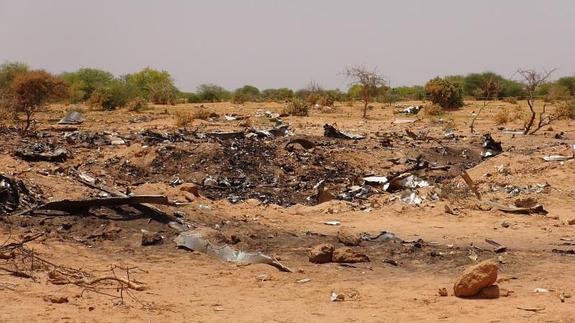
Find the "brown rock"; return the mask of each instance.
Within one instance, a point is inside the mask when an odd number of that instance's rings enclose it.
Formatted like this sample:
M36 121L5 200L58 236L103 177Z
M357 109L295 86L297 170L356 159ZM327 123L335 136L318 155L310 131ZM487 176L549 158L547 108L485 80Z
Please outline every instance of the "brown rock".
M354 233L350 230L345 228L343 228L338 231L337 237L339 241L340 242L347 246L357 246L361 243L361 239L358 234Z
M316 246L310 250L309 255L309 261L313 263L326 263L331 262L333 253L335 249L333 245L326 243L325 244L321 244Z
M496 262L488 260L466 269L456 281L454 285L454 295L458 297L469 297L477 295L482 288L489 286L496 282L497 278L497 272L498 268Z
M58 304L68 303L69 302L68 298L64 296L47 295L43 297L44 301L53 303Z
M368 256L364 254L357 252L350 248L346 247L342 248L339 248L333 251L332 261L338 263L352 263L369 262L370 260Z
M196 185L189 183L185 183L181 185L180 188L181 191L191 193L193 196L198 197L200 196L198 187Z
M495 299L499 298L500 294L500 291L498 285L491 285L481 289L478 295L479 298L486 299Z
M567 220L567 224L570 225L575 225L575 218Z

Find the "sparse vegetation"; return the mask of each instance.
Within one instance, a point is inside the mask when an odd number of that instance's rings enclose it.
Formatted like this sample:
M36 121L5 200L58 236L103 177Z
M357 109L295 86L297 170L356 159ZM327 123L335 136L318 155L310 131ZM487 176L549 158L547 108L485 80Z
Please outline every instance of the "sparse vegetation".
M553 116L546 114L546 106L544 103L542 110L539 114L539 121L534 130L531 130L534 125L537 114L535 110L535 96L539 88L544 84L554 71L554 68L553 70L540 73L534 70L523 70L519 69L518 73L523 78L525 90L527 94L527 101L530 111L530 116L524 127L524 134L533 134L543 127L551 123L554 118Z
M300 116L308 116L309 114L310 107L309 103L303 100L296 98L294 98L285 106L281 114L283 115Z
M127 108L129 111L138 112L148 109L148 102L144 99L141 97L136 97L128 102L127 104Z
M571 100L559 103L556 108L554 112L554 117L558 119L575 119L575 99L571 99Z
M364 104L363 111L363 118L367 118L368 105L372 97L377 94L378 90L385 85L385 81L383 76L379 75L375 69L372 71L368 71L365 67L357 66L352 67L348 67L345 73L348 78L353 79L353 85L357 85L361 86L360 91L362 99Z
M221 102L229 100L231 96L230 92L220 86L213 84L203 84L198 87L196 95L198 96L200 102Z
M506 124L511 121L511 117L509 109L505 108L502 108L497 110L497 111L493 117L494 123L497 125L501 125Z
M423 109L423 113L425 117L434 117L439 116L443 114L443 108L440 106L436 104L427 104Z

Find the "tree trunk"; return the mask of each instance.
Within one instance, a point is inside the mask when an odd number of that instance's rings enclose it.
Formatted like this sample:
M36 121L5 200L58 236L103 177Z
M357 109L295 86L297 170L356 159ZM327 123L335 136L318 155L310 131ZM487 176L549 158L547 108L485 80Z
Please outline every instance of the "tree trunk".
M531 116L529 121L526 126L524 130L524 135L527 135L532 127L535 119L536 114L534 110L532 100L528 98L527 102L531 112Z

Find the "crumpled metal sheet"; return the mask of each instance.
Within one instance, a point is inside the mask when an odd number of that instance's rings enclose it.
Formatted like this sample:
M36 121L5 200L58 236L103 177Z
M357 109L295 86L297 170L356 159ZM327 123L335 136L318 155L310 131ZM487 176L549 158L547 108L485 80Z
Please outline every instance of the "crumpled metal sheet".
M225 261L237 263L250 264L267 264L285 272L292 272L292 270L282 264L271 256L268 256L258 252L247 252L235 250L227 245L218 246L203 238L200 233L192 231L186 231L179 234L174 240L177 246L211 255Z
M84 120L82 115L80 112L71 110L73 111L69 111L67 115L62 118L58 123L59 124L65 124L70 125L81 124Z

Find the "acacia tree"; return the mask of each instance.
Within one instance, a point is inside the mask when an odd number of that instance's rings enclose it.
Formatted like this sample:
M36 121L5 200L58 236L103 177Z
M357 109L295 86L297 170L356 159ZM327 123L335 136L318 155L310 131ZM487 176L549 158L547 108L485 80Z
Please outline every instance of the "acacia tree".
M552 116L546 114L546 104L544 104L542 110L539 114L539 121L537 127L531 133L530 131L534 124L537 114L534 106L536 93L539 87L544 84L556 69L553 69L549 71L545 71L541 73L532 69L525 70L520 68L517 72L523 79L523 85L527 95L527 101L531 114L529 120L525 125L524 134L533 134L546 125L547 125L553 121Z
M493 74L487 79L482 83L478 89L480 91L483 98L483 104L476 115L473 118L470 124L470 131L473 135L474 131L474 123L481 113L487 106L491 100L497 97L501 91L502 87L500 79Z
M372 96L376 95L378 90L381 86L385 85L385 80L383 76L379 75L375 69L372 71L367 70L365 67L359 66L354 66L346 68L345 74L348 78L353 79L351 86L357 85L361 85L361 96L364 104L363 113L363 118L367 118L367 114L368 104Z
M47 103L53 100L65 97L68 93L68 86L63 80L43 70L37 70L18 74L13 79L9 89L9 107L17 114L23 113L25 117L24 123L21 127L21 131L24 133L28 131L32 123L34 114Z

